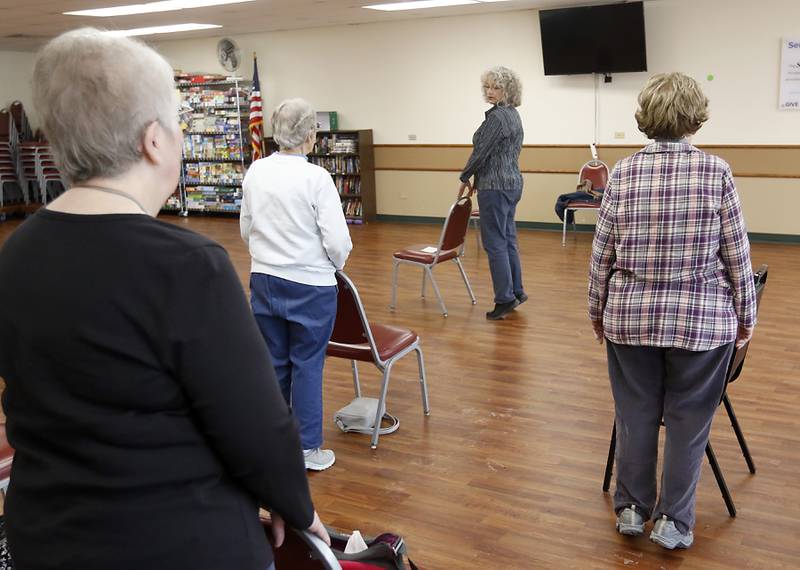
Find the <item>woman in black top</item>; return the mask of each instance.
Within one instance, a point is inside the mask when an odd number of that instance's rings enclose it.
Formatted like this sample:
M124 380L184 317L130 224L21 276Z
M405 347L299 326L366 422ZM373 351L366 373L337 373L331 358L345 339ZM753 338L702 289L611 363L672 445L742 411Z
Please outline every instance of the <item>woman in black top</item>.
M17 229L0 252L0 373L7 385L3 397L9 441L16 451L5 509L10 549L17 569L139 570L143 568L178 570L267 570L273 555L258 519L259 506L270 508L277 523L276 542L282 541L282 520L328 539L312 505L296 425L279 391L267 351L231 263L221 246L203 237L153 218L177 185L182 142L170 66L144 44L86 29L64 34L47 45L39 55L34 72L34 99L61 168L73 187Z
M516 109L521 103L521 83L516 73L506 67L494 67L483 74L481 78L485 101L494 105L486 113L484 121L473 136L473 151L460 177L462 184L460 193L468 186L470 178L474 176L472 186L478 190L481 235L484 248L487 253L493 283L495 306L493 310L485 314L488 320L500 320L528 298L523 288L514 212L522 194L523 182L518 163L524 134L521 119Z

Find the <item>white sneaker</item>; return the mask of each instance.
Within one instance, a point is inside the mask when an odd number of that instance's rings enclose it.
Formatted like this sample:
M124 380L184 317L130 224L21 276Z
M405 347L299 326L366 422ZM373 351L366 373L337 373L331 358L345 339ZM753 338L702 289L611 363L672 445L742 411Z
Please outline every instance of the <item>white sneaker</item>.
M316 471L321 471L330 468L335 462L335 455L333 451L319 448L307 450L303 451L306 469Z
M681 533L677 528L672 520L669 520L666 515L662 515L662 518L656 521L650 536L651 541L665 548L670 550L678 548L685 549L690 547L693 543L693 533L690 529L686 534Z
M645 525L642 515L637 512L637 508L634 504L621 510L617 516L616 527L617 531L621 534L631 536L639 536L643 534Z

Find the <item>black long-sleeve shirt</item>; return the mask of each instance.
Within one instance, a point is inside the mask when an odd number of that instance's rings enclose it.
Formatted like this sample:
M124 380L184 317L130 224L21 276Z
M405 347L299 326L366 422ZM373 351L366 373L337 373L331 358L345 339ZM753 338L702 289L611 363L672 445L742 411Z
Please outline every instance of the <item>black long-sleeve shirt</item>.
M271 552L258 520L258 505L274 509L292 526L306 529L312 522L313 512L296 425L279 391L265 343L259 333L239 281L224 249L204 237L143 215L75 215L42 210L15 231L0 252L0 374L8 384L3 395L9 441L16 451L5 510L9 543L17 569L138 570L145 568L172 570L264 570L271 563Z
M524 185L518 162L524 136L521 119L516 108L504 105L495 105L485 113L485 119L473 136L473 151L460 177L461 182L466 182L474 175L474 187L480 190L500 190L521 189Z

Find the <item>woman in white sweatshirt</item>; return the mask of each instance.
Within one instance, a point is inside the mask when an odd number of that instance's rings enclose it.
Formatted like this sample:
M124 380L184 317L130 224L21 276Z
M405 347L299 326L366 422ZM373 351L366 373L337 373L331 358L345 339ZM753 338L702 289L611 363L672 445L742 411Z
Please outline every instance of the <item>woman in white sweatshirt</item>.
M307 161L307 154L313 149L316 138L316 113L309 103L301 99L289 99L278 105L271 117L274 138L281 151L253 163L244 179L240 224L242 238L248 246L252 258L250 287L253 312L271 354L282 393L298 419L307 470L324 470L334 464L334 451L322 449L322 376L326 349L335 320L337 301L335 270L343 268L352 246L339 195L330 174L322 168Z

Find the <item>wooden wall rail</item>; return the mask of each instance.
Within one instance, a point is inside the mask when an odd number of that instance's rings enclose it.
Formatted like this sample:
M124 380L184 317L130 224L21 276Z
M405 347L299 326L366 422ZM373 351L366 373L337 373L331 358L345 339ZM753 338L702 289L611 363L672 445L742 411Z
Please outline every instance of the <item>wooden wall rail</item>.
M735 176L762 178L800 178L800 145L697 145L703 150L721 157L730 163ZM471 153L471 145L455 144L449 145L421 144L417 145L384 144L375 146L376 170L425 171L445 171L460 172ZM590 158L587 145L525 145L520 156L520 168L525 173L577 173L580 166ZM642 146L632 145L599 145L599 157L611 166L620 159L637 151Z

